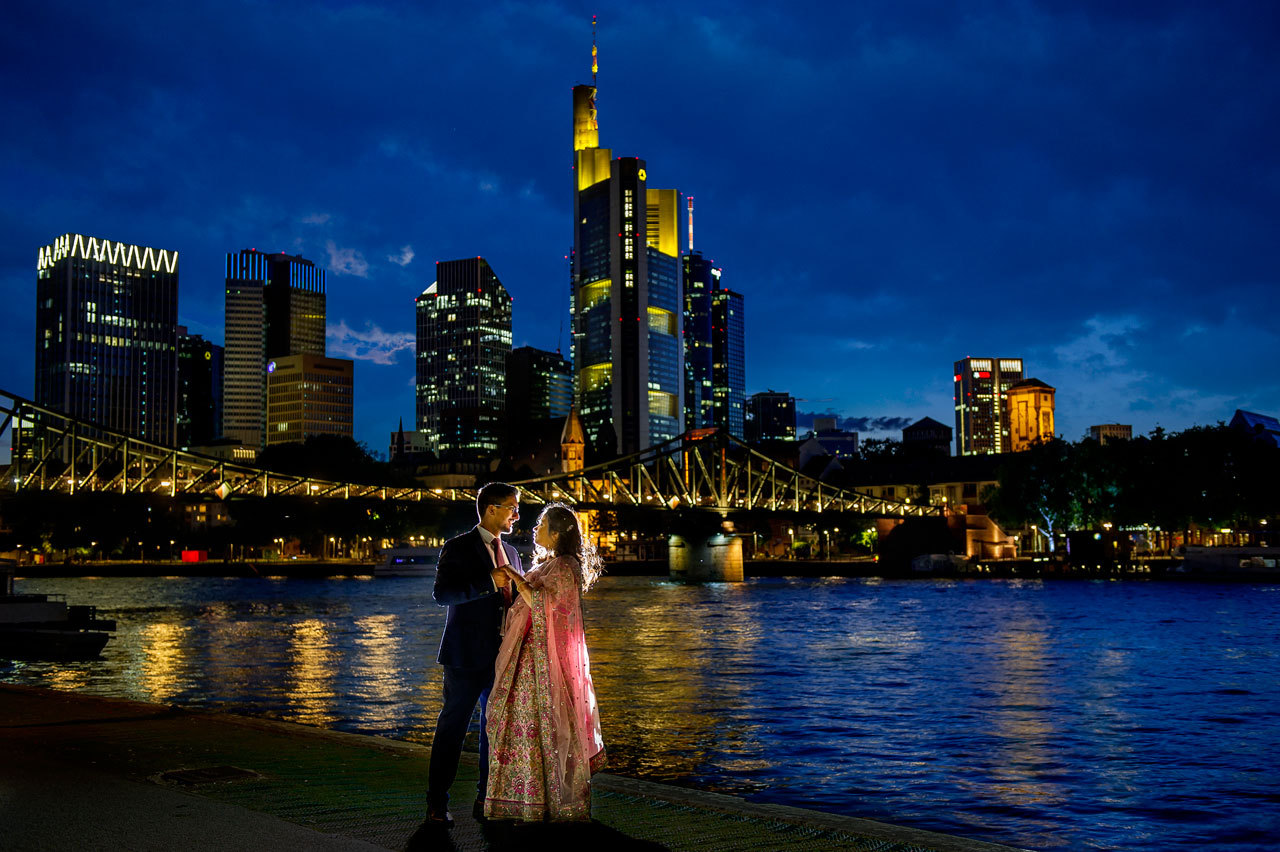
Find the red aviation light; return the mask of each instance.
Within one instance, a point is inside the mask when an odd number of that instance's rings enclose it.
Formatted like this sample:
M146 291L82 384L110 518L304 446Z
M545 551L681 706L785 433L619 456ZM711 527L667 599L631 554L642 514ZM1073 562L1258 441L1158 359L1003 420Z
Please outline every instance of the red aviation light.
M990 372L985 371L981 371L977 373L977 378L990 378L991 376Z
M961 375L957 374L954 377L954 381L958 383L961 382Z

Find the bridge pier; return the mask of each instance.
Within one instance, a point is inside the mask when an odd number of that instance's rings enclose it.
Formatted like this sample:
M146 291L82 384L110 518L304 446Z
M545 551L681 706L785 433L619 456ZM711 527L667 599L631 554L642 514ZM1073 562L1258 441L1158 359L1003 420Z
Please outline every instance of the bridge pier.
M742 539L737 536L718 533L710 536L680 535L670 535L668 542L668 557L670 578L686 582L740 582L744 580Z

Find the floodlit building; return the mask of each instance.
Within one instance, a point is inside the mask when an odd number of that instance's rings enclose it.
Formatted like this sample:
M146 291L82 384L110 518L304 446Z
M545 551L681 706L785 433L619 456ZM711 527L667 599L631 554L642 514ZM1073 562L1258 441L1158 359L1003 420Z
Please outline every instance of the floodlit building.
M506 410L506 368L511 346L512 299L486 260L478 257L437 263L437 280L416 299L416 396L417 430L424 433L430 450L446 458L463 459L495 455L503 437L503 420Z
M1089 437L1100 443L1115 439L1124 440L1132 440L1132 426L1124 424L1102 424L1089 426Z
M1016 452L1022 451L1041 441L1052 439L1055 435L1055 389L1038 379L1030 378L1011 384L1006 393L1007 419L1009 426L1009 451Z
M308 437L325 435L351 438L353 434L354 361L311 355L292 355L273 359L267 363L267 446L305 441Z
M954 393L956 454L962 456L1001 453L1010 451L1010 438L1005 399L1009 387L1023 379L1023 361L1016 358L979 358L967 357L954 363Z
M227 254L225 294L225 354L223 396L223 434L250 446L263 447L266 424L266 366L270 360L295 355L325 356L325 273L310 260L282 253L269 254L252 249Z
M571 278L572 349L578 409L587 438L594 447L628 454L675 437L683 431L683 348L681 340L682 299L677 190L650 188L646 161L635 157L614 157L610 149L600 147L593 62L593 84L573 87L574 209Z
M159 444L174 445L178 370L178 252L68 233L39 249L37 263L35 341L35 401L80 419Z

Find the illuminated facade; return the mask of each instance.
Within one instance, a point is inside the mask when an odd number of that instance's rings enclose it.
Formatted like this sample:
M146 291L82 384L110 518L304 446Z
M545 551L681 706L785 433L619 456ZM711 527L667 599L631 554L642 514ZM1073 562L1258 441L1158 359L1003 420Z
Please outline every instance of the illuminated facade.
M1034 377L1012 384L1006 393L1007 418L1009 423L1010 451L1015 452L1026 450L1038 442L1051 439L1055 436L1055 389Z
M250 446L263 447L266 427L266 364L272 359L295 355L325 356L325 273L310 260L282 253L268 254L252 248L227 255L225 297L225 358L223 396L223 434Z
M1011 386L1023 379L1023 359L1005 358L979 358L967 357L954 363L954 391L956 455L974 455L1010 452L1010 432L1006 407L1006 393Z
M745 424L746 441L753 442L780 440L796 440L796 426L795 399L789 393L769 391L755 393L747 400Z
M574 162L574 229L571 277L571 304L576 398L584 428L593 446L627 454L671 438L683 431L683 347L681 343L682 300L677 190L649 188L646 162L636 157L613 159L611 150L599 147L594 85L580 85L573 88Z
M457 459L490 456L498 451L506 407L506 362L511 349L512 299L484 258L471 258L437 263L437 281L416 299L416 401L417 429L424 433L432 452Z
M354 363L348 360L305 354L278 357L269 361L266 368L267 416L266 444L301 443L308 437L325 435L351 438L353 434L353 385Z
M177 349L178 253L68 233L38 251L36 296L35 401L82 419L156 443L173 445L177 396Z
M206 340L200 335L190 334L185 326L178 326L177 358L178 368L175 445L185 448L209 444L220 435L221 399L223 375L223 347Z
M1132 425L1120 424L1102 424L1089 426L1089 437L1098 442L1103 443L1108 440L1132 440Z
M685 368L684 392L686 429L721 427L739 439L744 437L745 398L745 333L743 296L721 286L721 270L715 267L698 252L691 251L683 257L684 325L683 329Z

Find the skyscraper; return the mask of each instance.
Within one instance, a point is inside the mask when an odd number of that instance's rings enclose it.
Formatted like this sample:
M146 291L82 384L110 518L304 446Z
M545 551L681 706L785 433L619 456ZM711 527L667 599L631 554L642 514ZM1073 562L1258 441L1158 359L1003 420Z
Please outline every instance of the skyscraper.
M678 226L678 191L649 188L646 161L633 157L613 159L611 150L599 147L594 85L578 85L573 88L574 214L571 295L574 364L579 413L591 444L627 454L676 436L682 431L683 347L681 343L682 300Z
M178 253L68 233L38 251L36 296L35 401L87 421L157 443L170 445L174 442L177 378Z
M270 254L253 249L227 254L225 301L225 358L223 404L223 434L251 446L263 447L266 418L266 365L269 359L301 354L325 356L325 273L310 260L282 253Z
M220 423L224 349L198 335L190 334L185 326L178 326L177 368L176 445L184 448L209 444L220 435Z
M511 298L487 262L482 257L436 263L437 280L416 299L416 393L417 429L425 434L429 447L438 454L459 459L492 454L499 449L506 398L506 360L511 349Z
M1003 453L1011 450L1006 395L1009 388L1023 379L1023 359L1005 358L979 358L967 357L954 363L954 400L956 424L956 455L969 455Z
M745 390L745 327L742 295L721 286L721 269L715 267L698 252L691 251L683 257L685 380L684 384L685 426L689 429L720 427L739 439L744 437Z

